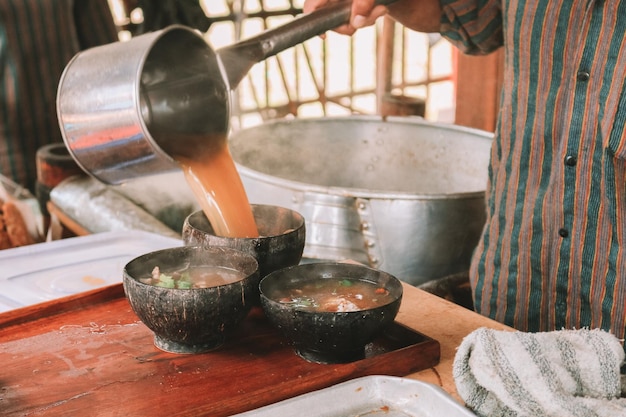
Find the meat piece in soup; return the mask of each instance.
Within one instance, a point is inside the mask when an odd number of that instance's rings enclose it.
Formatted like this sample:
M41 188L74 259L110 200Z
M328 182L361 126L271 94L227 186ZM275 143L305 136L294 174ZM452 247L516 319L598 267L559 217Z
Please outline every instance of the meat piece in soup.
M298 282L284 288L274 289L270 297L282 303L289 304L301 309L319 312L346 312L370 309L385 305L393 301L389 291L378 284L370 281L350 278L320 278L304 282Z
M179 270L163 273L157 265L153 270L150 277L139 278L139 280L146 284L167 288L187 289L204 288L214 287L228 284L242 280L245 276L242 272L229 268L217 266L192 266Z

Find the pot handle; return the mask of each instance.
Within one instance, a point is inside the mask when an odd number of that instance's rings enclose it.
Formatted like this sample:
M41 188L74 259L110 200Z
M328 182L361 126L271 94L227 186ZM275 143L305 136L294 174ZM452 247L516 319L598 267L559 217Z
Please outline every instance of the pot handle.
M299 44L309 39L341 26L349 21L352 3L351 1L342 1L301 16L281 26L264 32L259 35L220 49L217 53L222 61L229 83L230 88L234 90L253 65L289 48ZM388 5L398 0L375 0L376 5Z
M370 267L375 268L379 268L384 261L383 256L374 218L371 212L371 207L370 200L365 198L356 198L355 202L356 210L358 216L361 224L361 231L363 238L365 248L368 258Z

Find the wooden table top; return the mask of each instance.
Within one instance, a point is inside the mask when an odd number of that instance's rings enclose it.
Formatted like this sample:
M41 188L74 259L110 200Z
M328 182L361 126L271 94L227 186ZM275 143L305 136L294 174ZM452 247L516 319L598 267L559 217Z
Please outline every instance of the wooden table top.
M396 320L401 323L411 328L418 329L422 333L434 338L440 342L441 360L436 366L406 376L431 383L439 386L456 398L461 401L457 393L452 373L452 366L457 347L461 344L463 338L474 330L482 327L486 327L503 330L511 330L511 328L465 308L407 284L405 288L405 295L410 301L403 304Z
M75 415L90 409L94 415L149 415L153 416L200 415L220 416L245 411L360 376L382 374L410 377L438 385L458 399L452 375L452 364L456 348L467 334L478 327L507 328L502 325L405 283L403 301L396 322L439 342L425 344L421 352L412 349L395 351L349 364L333 365L310 364L293 355L289 347L274 339L244 329L248 336L216 353L197 355L175 355L160 351L153 346L151 333L132 312L119 285L0 314L0 361L3 365L0 374L0 415L23 415L43 413L47 415ZM264 326L254 318L247 326Z

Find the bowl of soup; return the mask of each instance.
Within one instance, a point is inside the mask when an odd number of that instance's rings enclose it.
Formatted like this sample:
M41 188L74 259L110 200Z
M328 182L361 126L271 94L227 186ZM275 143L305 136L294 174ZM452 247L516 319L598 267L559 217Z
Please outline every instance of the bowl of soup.
M126 296L135 314L154 334L154 345L161 350L174 353L202 353L217 349L224 343L229 333L239 326L251 309L258 285L258 263L253 256L231 248L220 247L208 248L197 246L185 246L165 249L141 255L127 263L123 271L123 285Z
M334 262L319 262L288 267L271 273L262 279L259 286L261 306L269 322L278 329L301 358L313 363L347 363L365 358L366 347L394 321L402 301L403 289L401 282L391 274L362 265Z
M258 236L252 237L230 237L217 234L203 211L199 210L187 216L183 224L182 237L185 245L212 247L216 246L233 248L249 254L255 257L259 264L259 279L279 269L300 264L306 239L305 219L301 214L291 209L271 205L251 204L252 213L258 230ZM257 292L257 305L258 303L258 290Z

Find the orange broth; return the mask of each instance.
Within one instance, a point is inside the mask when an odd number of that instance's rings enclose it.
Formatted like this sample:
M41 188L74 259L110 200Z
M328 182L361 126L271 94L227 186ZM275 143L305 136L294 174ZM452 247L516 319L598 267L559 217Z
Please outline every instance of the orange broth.
M177 156L176 159L183 169L186 179L195 197L212 226L216 235L227 237L259 237L258 229L244 187L229 150L226 139L217 147L208 146L204 152L200 151L192 157Z
M146 284L167 288L186 289L192 289L209 288L234 283L240 281L246 277L242 272L235 269L218 266L190 266L180 270L162 272L159 267L154 269L150 277L143 277L138 280Z
M345 312L367 310L386 305L395 301L389 291L377 283L361 279L336 277L332 278L317 277L306 281L285 282L284 285L278 286L267 293L268 297L281 303L291 305L297 309L318 312Z

